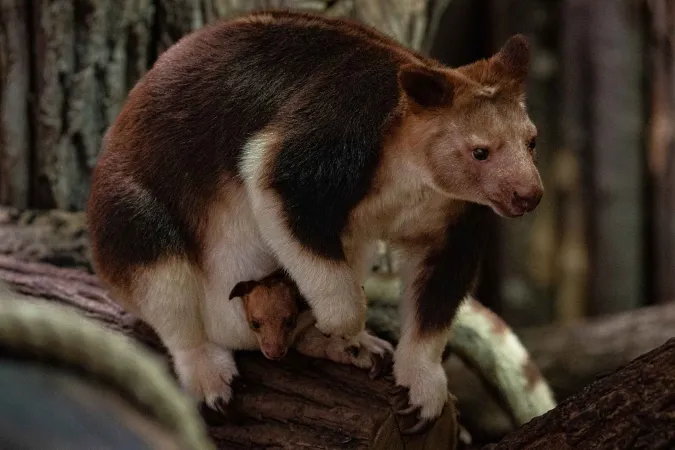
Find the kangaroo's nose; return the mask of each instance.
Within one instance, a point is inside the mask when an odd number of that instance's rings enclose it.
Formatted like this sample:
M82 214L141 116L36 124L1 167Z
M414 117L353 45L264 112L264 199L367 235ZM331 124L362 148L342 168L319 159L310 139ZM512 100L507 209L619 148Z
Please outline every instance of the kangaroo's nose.
M513 194L514 204L520 208L528 212L532 211L537 207L540 202L543 195L543 190L536 188L529 191L520 191L522 192L514 191Z

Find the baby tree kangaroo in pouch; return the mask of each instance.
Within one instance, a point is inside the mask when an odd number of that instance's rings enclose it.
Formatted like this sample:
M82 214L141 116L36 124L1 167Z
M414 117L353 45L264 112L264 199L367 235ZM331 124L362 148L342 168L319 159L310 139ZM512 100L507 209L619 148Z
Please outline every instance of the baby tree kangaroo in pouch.
M449 396L441 356L457 306L472 286L486 238L485 222L493 212L512 218L535 209L544 191L533 158L536 130L526 111L524 85L530 61L529 43L521 36L511 37L493 57L453 69L412 51L365 25L311 14L273 11L249 14L198 29L169 48L129 93L126 103L106 134L94 175L88 212L96 269L122 304L153 326L173 356L177 373L184 387L215 409L231 398L230 382L237 374L232 349L254 345L241 327L248 327L242 302L226 300L237 281L259 279L282 267L297 284L323 334L344 338L346 346L383 356L389 346L365 331L366 299L361 287L378 239L384 239L404 255L404 290L401 307L401 339L394 353L394 374L397 384L407 389L409 404L404 409L419 420L408 432L423 432L440 414Z

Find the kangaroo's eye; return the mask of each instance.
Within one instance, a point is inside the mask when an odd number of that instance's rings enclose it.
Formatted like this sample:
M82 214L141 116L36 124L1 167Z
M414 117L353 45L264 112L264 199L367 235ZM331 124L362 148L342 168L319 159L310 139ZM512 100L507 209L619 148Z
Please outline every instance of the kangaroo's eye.
M482 148L477 148L473 150L473 156L476 160L483 161L487 159L489 155L489 153L488 149Z
M536 146L536 138L532 138L529 142L528 145L528 149L531 153L532 152L535 150Z
M254 320L250 322L250 327L254 330L258 330L260 327L260 322Z
M295 320L292 318L286 318L283 323L286 328L293 328L295 325Z

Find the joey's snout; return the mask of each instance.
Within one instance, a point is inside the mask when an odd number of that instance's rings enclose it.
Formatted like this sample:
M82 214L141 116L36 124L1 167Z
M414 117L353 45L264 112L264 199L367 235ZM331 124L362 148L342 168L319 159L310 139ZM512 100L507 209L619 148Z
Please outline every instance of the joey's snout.
M261 344L261 350L265 357L271 360L279 360L285 357L287 353L287 346L281 344L275 343L270 344Z

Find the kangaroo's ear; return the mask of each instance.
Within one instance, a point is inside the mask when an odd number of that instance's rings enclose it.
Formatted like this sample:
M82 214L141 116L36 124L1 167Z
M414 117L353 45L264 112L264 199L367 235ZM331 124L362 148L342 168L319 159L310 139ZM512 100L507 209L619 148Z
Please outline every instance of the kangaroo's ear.
M491 70L495 71L500 77L510 79L517 83L521 84L525 82L529 72L531 57L531 51L529 43L525 35L517 34L512 36L507 40L499 51L491 59Z
M406 95L418 105L424 107L436 107L451 104L453 96L453 85L448 76L441 72L421 65L413 64L407 64L400 69L399 76L399 81L402 88Z
M243 282L238 282L233 288L229 296L229 301L237 297L243 297L249 294L258 283L255 281L245 281Z

